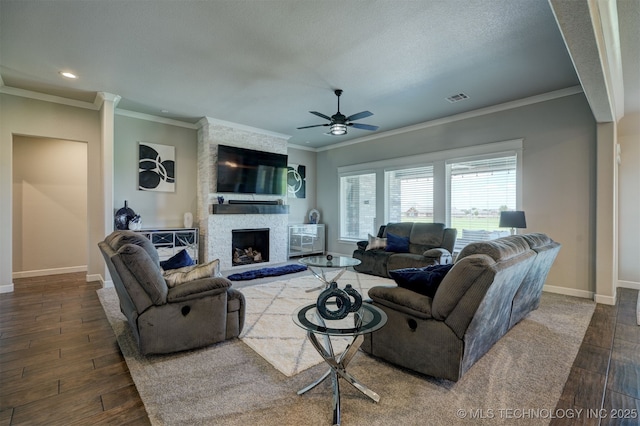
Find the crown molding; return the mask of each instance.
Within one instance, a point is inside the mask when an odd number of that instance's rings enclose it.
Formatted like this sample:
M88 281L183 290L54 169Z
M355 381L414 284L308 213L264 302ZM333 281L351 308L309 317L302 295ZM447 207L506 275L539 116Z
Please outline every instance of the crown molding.
M149 121L190 129L196 130L200 127L196 124L190 123L178 120L141 113L128 110L120 109L116 109L114 114L122 116Z
M315 148L316 152L326 151L347 146L406 133L441 125L486 115L530 105L555 99L573 95L584 92L579 84L571 87L534 96L479 109L438 119L377 134L363 137L321 148Z
M2 85L0 88L0 93L31 99L60 104L75 107L93 110L99 110L99 107L93 103L75 100L58 96L41 93Z
M114 104L114 109L122 98L118 95L113 94L106 92L97 92L94 100L94 104L99 108L97 109L101 109L104 103L107 102L113 102Z
M283 134L249 126L217 119L205 116L196 123L198 128L202 127L205 125L218 125L236 129L264 135L283 139L287 139L291 138L291 135Z

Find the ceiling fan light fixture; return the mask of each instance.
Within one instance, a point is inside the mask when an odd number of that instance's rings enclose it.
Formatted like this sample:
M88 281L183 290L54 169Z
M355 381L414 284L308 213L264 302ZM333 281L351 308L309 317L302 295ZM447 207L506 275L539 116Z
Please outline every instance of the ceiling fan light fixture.
M338 135L343 135L347 133L347 126L344 124L335 123L330 126L330 134L340 136Z

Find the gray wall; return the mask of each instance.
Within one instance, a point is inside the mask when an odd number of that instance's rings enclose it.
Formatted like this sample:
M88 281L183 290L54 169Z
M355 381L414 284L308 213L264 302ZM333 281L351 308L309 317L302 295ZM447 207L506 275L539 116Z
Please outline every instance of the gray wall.
M619 209L618 213L619 239L618 251L619 255L618 278L622 286L638 288L640 284L640 266L638 259L640 251L640 112L632 115L625 116L618 125L618 141L620 148L619 181Z
M304 199L300 198L288 198L287 202L289 205L289 224L299 224L308 222L308 211L317 207L317 200L316 185L317 181L316 164L316 153L312 151L297 149L289 146L287 153L289 164L297 164L306 166L306 196ZM321 215L322 222L322 213L319 208Z
M418 130L329 150L318 153L317 170L323 170L322 179L318 180L318 205L323 206L323 222L328 223L327 242L329 251L350 255L355 247L355 243L338 241L339 201L337 167L464 147L482 143L489 143L524 138L523 165L523 207L527 216L527 232L544 232L564 245L547 281L548 286L570 289L569 293L586 297L595 291L594 273L596 125L584 95L579 94L509 110L428 127ZM378 188L378 199L383 201L383 188Z
M87 212L87 143L80 142L15 135L13 146L13 238L12 253L13 274L19 277L23 272L40 275L85 271L87 266L88 217Z
M193 129L119 115L115 116L114 165L114 207L116 211L123 206L126 199L130 208L142 216L142 228L169 227L183 227L184 212L192 212L195 221L197 211L196 207L197 157L197 131ZM176 159L176 192L138 191L138 142L147 142L156 144L174 146Z

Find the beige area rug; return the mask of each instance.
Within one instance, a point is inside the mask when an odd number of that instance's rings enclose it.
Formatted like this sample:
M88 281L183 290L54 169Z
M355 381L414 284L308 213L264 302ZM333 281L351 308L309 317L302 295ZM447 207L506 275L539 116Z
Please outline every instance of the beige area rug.
M311 275L303 277L242 288L238 289L245 295L246 305L245 326L240 336L241 340L286 376L292 376L323 361L306 337L306 332L292 321L292 314L297 308L315 302L321 290L306 292L317 287L323 283ZM364 298L368 297L368 290L375 285L395 286L394 280L347 271L338 280L340 289L350 283ZM339 352L345 349L351 338L334 338L332 342L334 349ZM335 272L327 272L327 278L331 278Z
M342 425L476 425L547 425L559 398L596 305L589 300L544 293L540 307L510 331L456 383L419 375L400 369L360 352L352 360L349 369L353 375L380 395L380 402L374 403L341 380ZM330 425L332 416L332 392L328 381L299 397L296 392L327 371L324 364L318 364L290 377L283 374L238 338L203 349L164 356L140 357L130 330L118 308L117 296L113 289L101 289L98 293L140 395L153 425ZM277 332L273 326L265 330L266 335Z

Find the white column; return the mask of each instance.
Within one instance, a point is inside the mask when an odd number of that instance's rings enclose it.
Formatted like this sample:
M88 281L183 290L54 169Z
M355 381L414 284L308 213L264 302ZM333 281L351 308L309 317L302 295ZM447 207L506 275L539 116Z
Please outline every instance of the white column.
M102 240L105 236L113 231L114 223L114 202L113 198L114 176L114 143L115 109L121 97L113 94L102 92L98 92L94 103L100 108L100 133L102 168L101 173L103 181L102 188L103 192L102 203L102 219L94 218L89 214L89 253L94 252L98 241ZM110 283L110 277L106 265L102 261L102 272L104 279L103 283Z

